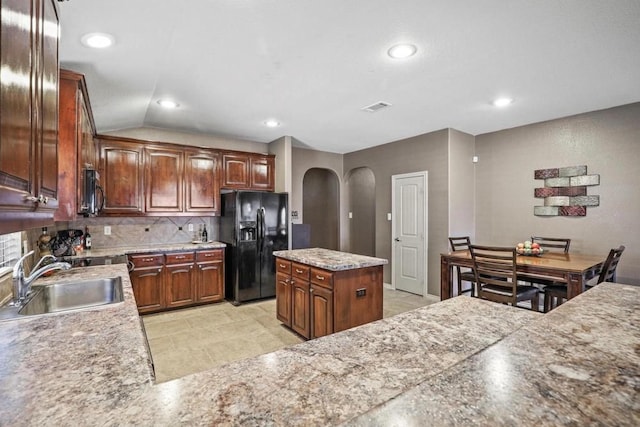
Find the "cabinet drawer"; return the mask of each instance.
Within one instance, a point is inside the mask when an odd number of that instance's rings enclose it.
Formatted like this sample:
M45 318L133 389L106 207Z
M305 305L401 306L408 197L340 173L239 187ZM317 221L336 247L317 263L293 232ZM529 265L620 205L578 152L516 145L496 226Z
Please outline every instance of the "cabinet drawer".
M166 265L176 264L193 263L195 259L195 255L194 252L186 252L182 253L176 253L166 254Z
M276 271L279 272L289 275L291 274L291 262L280 258L276 258Z
M306 281L310 280L309 279L309 275L310 267L306 265L293 262L291 264L291 276L294 277L302 279Z
M129 255L129 259L133 264L135 268L139 268L153 266L162 266L164 263L164 254L135 254L133 255Z
M223 251L221 250L208 250L206 251L200 251L196 252L196 261L199 262L213 261L218 260L222 260L223 258Z
M333 288L333 273L328 271L315 268L311 268L311 282L329 288Z

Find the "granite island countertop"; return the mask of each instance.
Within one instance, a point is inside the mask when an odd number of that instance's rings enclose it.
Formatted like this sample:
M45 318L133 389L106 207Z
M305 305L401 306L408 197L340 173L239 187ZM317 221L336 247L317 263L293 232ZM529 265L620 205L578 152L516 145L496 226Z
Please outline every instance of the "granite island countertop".
M301 249L277 251L272 252L274 256L328 270L333 271L338 271L362 268L387 264L388 260L384 259L354 254L321 248L311 248L307 249Z
M207 242L201 242L193 243L191 242L179 243L144 245L140 245L121 247L95 248L88 250L78 251L76 255L59 257L69 261L89 258L106 257L112 257L138 253L169 252L174 252L198 250L216 249L225 248L227 244L217 241L211 241Z
M525 423L548 410L555 414L567 413L583 425L593 421L589 412L578 412L576 401L561 398L575 381L583 381L587 367L595 372L588 378L589 403L599 405L600 414L630 425L637 424L637 393L628 395L638 378L638 338L638 288L604 284L569 301L547 315L462 296L270 353L161 384L154 384L141 323L136 310L126 269L122 264L71 270L52 276L46 281L71 280L95 276L122 275L126 302L86 311L0 322L0 423L10 425L330 425L345 423L383 425L412 417L421 424L432 416L448 421L477 419L479 423L518 425L518 417L509 418L509 402L522 396L516 413L531 412ZM518 371L519 363L534 364L530 352L539 366L556 366L557 378L540 377L538 394L519 385L537 378L528 371ZM584 348L568 365L563 349L567 343ZM396 402L403 404L401 418L388 410ZM497 382L488 397L481 394L487 381ZM590 365L590 349L599 351ZM545 337L555 324L556 333ZM585 322L593 323L597 324L590 331ZM425 401L420 393L432 393ZM620 393L611 395L613 384ZM588 298L595 289L601 294ZM485 382L473 382L473 378L483 378ZM532 373L545 373L544 367Z

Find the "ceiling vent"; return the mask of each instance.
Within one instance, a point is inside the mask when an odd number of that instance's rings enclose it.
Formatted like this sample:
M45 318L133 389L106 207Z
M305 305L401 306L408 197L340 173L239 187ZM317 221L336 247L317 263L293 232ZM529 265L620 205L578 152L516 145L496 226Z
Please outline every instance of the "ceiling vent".
M392 104L385 102L382 101L378 102L362 108L363 111L371 112L372 113L388 107L392 105Z

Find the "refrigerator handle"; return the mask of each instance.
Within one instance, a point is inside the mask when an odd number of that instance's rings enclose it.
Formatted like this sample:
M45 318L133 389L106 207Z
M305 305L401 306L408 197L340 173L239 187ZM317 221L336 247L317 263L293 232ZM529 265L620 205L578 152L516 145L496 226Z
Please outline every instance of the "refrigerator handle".
M266 212L264 207L262 207L261 210L261 223L262 221L261 228L262 235L261 237L263 242L265 240L266 236L266 221L265 223Z
M262 224L263 226L262 219L262 210L263 209L259 208L256 213L256 241L258 253L260 253L262 249Z

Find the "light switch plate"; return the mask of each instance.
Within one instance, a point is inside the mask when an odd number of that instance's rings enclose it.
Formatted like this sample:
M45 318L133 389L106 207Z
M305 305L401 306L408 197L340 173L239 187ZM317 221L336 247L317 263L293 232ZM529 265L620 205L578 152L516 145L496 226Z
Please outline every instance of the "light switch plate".
M387 213L387 220L390 221L392 220L392 215L391 213Z
M188 231L192 232L193 230L194 232L194 225L191 223L189 223L188 226Z
M104 235L111 235L111 227L109 226L104 226Z
M348 213L348 218L351 219L353 218L353 213L351 212Z

